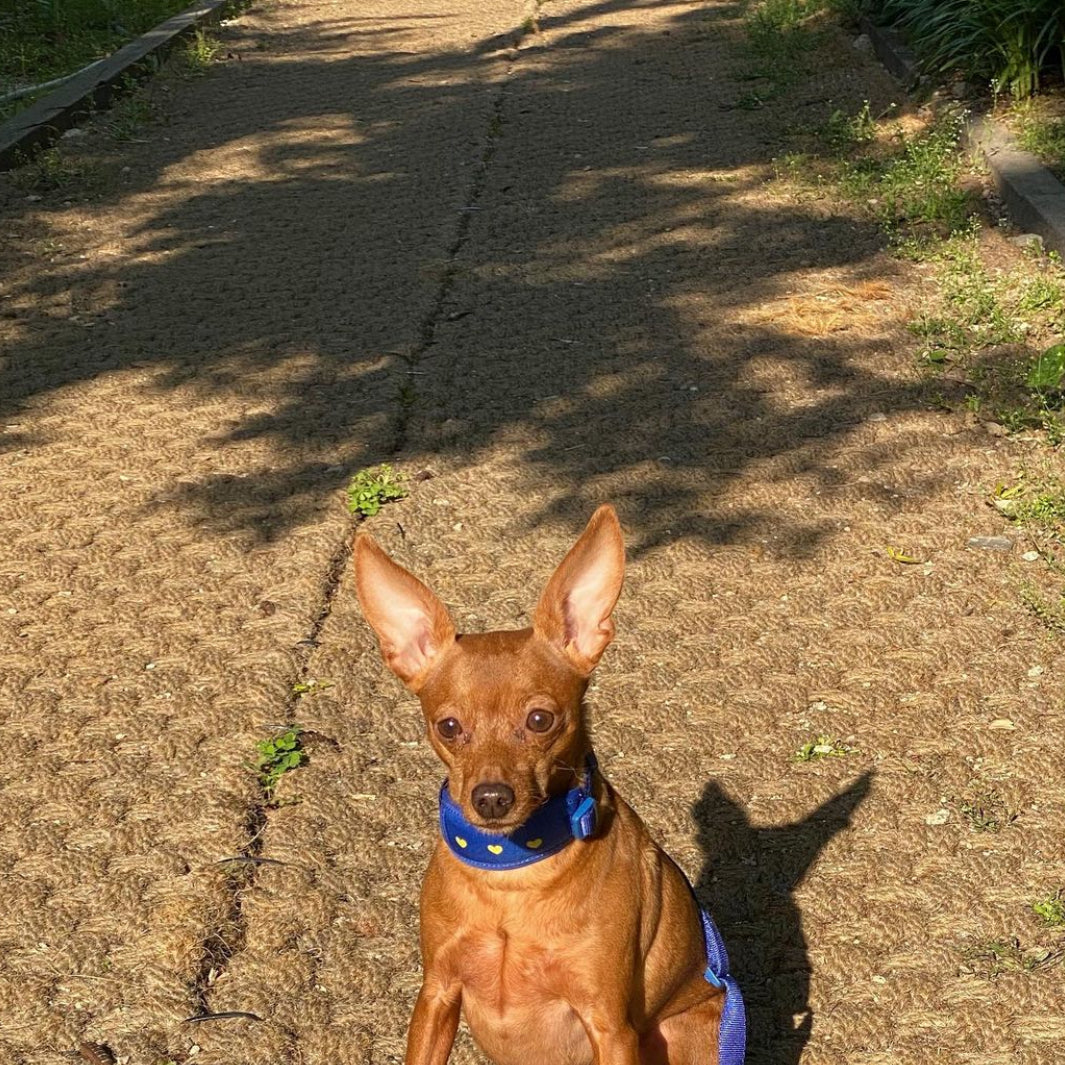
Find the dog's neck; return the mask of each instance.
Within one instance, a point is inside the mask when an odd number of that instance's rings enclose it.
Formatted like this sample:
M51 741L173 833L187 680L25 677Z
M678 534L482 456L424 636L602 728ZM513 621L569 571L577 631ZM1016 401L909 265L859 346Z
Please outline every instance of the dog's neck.
M482 869L509 870L531 865L557 853L574 841L581 841L594 836L598 826L598 805L593 791L597 766L594 755L589 753L581 780L566 792L548 799L524 824L505 834L494 834L471 824L465 817L459 805L451 798L446 780L440 791L440 828L442 838L450 850L463 864Z

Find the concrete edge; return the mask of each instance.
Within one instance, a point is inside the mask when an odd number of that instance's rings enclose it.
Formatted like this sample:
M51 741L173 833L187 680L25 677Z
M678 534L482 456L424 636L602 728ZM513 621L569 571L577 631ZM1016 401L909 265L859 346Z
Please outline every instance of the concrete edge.
M121 83L126 77L142 77L154 70L152 63L161 61L177 41L200 24L220 20L229 9L239 6L235 0L202 0L197 5L175 15L117 51L102 63L82 73L0 124L0 170L13 169L36 151L55 142L63 131L70 128L96 108L106 108L122 88Z
M963 133L967 146L980 155L988 167L1011 220L1023 231L1038 234L1043 240L1045 247L1065 257L1065 185L1034 155L1019 148L1006 128L991 117L966 115ZM879 61L910 90L917 82L919 73L915 56L895 31L877 26L867 19L862 19L860 28L869 38Z
M859 21L860 31L869 38L878 59L885 68L910 91L919 81L919 71L916 57L912 50L907 46L898 32L890 28L878 26L867 17L862 17Z

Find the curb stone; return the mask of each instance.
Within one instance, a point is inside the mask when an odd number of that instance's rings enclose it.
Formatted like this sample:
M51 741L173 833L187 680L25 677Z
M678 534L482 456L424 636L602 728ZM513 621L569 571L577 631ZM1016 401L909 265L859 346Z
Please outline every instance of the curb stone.
M179 39L193 31L199 24L219 21L230 9L238 6L233 0L203 0L199 4L171 17L120 49L101 63L82 73L0 124L0 170L13 169L34 151L53 144L62 132L72 127L94 109L107 107L120 90L120 81L129 76L143 76L153 69L151 64L162 59Z
M964 137L968 146L978 151L988 167L1011 220L1024 232L1036 233L1042 238L1046 248L1065 257L1065 187L1038 157L1019 148L1006 128L991 118L967 116L964 125ZM867 19L862 19L860 29L869 37L878 60L909 89L918 81L915 56L895 31L877 26Z

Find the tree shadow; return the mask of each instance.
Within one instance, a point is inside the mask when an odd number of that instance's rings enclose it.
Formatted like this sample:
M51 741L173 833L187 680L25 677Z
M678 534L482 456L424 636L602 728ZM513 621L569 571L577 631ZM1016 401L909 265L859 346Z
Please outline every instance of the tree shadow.
M423 465L439 455L462 466L478 464L504 440L519 440L517 495L544 500L533 521L610 496L619 503L637 553L682 536L717 544L767 538L783 555L809 556L828 533L825 523L767 497L707 510L704 505L757 464L772 477L803 476L815 489L834 487L836 453L870 417L927 407L930 389L885 365L883 329L804 334L788 319L794 290L816 273L856 285L882 270L878 233L842 210L758 199L776 127L765 117L755 126L736 108L744 83L733 56L742 33L733 4L699 6L607 0L542 20L553 44L504 61L498 36L435 52L371 51L364 34L401 34L417 24L397 17L280 30L270 49L313 52L299 61L224 71L210 123L179 128L101 199L112 207L150 195L159 204L127 233L125 254L92 262L62 258L45 270L24 270L7 290L13 304L33 308L69 291L79 314L27 317L0 361L0 417L27 424L0 439L0 448L26 447L47 438L23 413L73 384L146 367L131 396L181 392L188 405L229 404L224 419L202 427L203 452L250 455L237 472L203 473L161 486L157 501L181 519L254 541L276 539L309 521L356 469L390 457ZM233 145L254 162L239 178L201 183L176 174L187 160ZM668 13L667 30L623 24L627 11L650 6ZM895 459L869 446L854 473L874 471ZM832 108L822 86L810 90L810 115ZM922 470L920 488L934 489L938 472ZM4 213L26 209L20 197Z
M791 896L830 839L850 826L855 811L871 790L874 773L869 770L845 789L799 821L781 826L761 828L750 825L746 811L715 782L710 780L693 809L699 844L706 858L694 888L700 901L714 916L728 945L732 970L744 994L748 1017L748 1060L751 1065L798 1065L812 1027L809 993L811 970L801 913Z

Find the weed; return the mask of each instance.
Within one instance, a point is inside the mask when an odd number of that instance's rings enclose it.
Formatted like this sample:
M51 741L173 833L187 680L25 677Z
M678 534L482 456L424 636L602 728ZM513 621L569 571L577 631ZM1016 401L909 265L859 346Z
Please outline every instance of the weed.
M326 690L334 686L332 681L324 680L311 679L305 682L298 682L293 685L292 692L297 698L301 698L305 695L312 694Z
M1045 114L1030 102L1014 109L1012 113L1020 147L1040 157L1047 166L1061 178L1065 178L1065 117L1055 117Z
M89 164L73 160L63 154L57 146L39 152L14 172L14 179L17 186L24 191L39 193L66 190L91 185L97 175Z
M1020 593L1022 601L1029 610L1043 625L1048 631L1060 635L1065 635L1065 597L1061 597L1056 604L1045 597L1029 585L1023 588Z
M181 66L185 75L191 77L205 76L222 47L221 43L201 28L197 27L192 36L188 38L181 56Z
M143 127L158 119L160 115L159 108L145 94L124 99L112 109L107 128L113 138L119 142L131 141Z
M980 790L974 797L954 802L956 806L969 823L972 831L997 833L1017 820L1018 814L1011 810L994 789Z
M383 505L404 498L408 493L404 479L395 473L390 463L359 471L352 479L347 488L347 506L351 513L369 517L377 514Z
M849 153L859 146L873 142L876 136L876 124L870 112L869 102L865 101L861 110L853 116L848 116L841 110L834 111L818 133L833 150L840 154Z
M821 735L814 740L803 744L795 753L794 760L801 762L808 762L827 757L841 757L854 752L855 749L838 740Z
M1051 948L1036 946L1022 948L1019 939L1011 937L1004 939L989 939L967 949L963 955L962 972L992 980L1006 973L1030 973L1053 966L1062 960L1062 952Z
M1054 928L1065 927L1065 889L1058 889L1057 891L1033 903L1031 907L1033 912L1047 925Z
M908 238L912 240L930 236L945 237L965 231L970 226L970 196L956 185L962 167L958 150L961 128L960 120L947 117L918 135L909 136L901 131L895 133L889 152L870 155L843 165L840 182L843 193L871 207L879 224L897 240Z
M293 727L270 739L258 742L256 746L258 754L256 765L259 775L259 781L263 789L271 799L276 788L284 774L301 766L306 760L306 755L301 748L298 728Z

